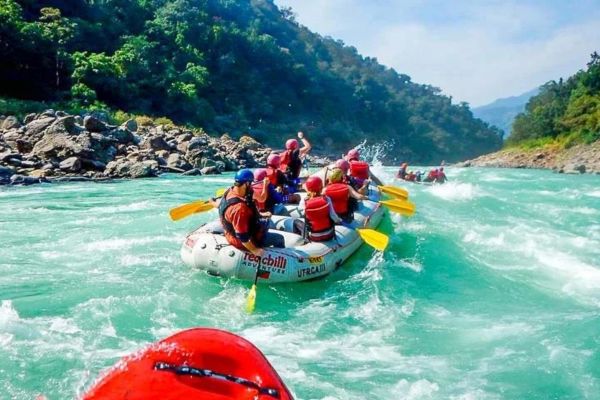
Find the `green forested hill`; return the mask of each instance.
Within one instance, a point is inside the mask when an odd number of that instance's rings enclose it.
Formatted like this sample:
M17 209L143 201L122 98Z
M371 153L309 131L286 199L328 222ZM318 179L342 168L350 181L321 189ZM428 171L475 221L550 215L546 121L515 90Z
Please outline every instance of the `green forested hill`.
M553 143L565 147L578 143L590 143L600 139L600 55L594 51L586 69L578 72L566 80L551 81L542 86L539 94L531 98L527 104L525 111L517 116L513 125L512 134L508 140L506 145L535 146Z
M321 37L295 22L292 10L279 8L270 0L0 0L0 97L69 102L73 106L101 107L154 116L166 116L177 122L201 126L210 131L251 134L260 140L281 147L281 139L300 129L307 131L321 150L336 153L365 139L371 142L389 142L394 159L421 162L464 159L495 150L501 146L500 133L474 117L467 104L455 105L435 87L412 83L410 77L380 65L376 59L362 56L352 47L327 37Z

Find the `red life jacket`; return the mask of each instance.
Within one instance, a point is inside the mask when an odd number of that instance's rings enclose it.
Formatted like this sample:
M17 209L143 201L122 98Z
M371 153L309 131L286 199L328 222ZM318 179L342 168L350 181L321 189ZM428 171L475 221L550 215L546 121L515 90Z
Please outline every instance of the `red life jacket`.
M267 175L266 175L270 182L273 186L278 186L282 184L283 184L283 182L279 182L280 179L279 170L270 166L268 166L266 170L267 170Z
M299 150L287 150L280 155L281 159L280 165L279 169L287 175L289 179L296 179L300 174L302 167L302 162L300 158Z
M343 183L334 183L328 185L325 189L324 194L330 198L335 211L340 217L344 217L348 214L349 210L349 199L350 193L348 185Z
M369 165L367 162L361 161L351 161L350 164L350 176L351 176L360 180L365 180L369 178Z
M309 239L312 241L327 241L332 239L335 235L334 225L329 216L329 204L323 195L306 200L305 204L306 206L305 212L306 218L309 229Z
M266 201L261 202L256 199L262 195L263 187L263 182L257 182L252 184L252 189L255 195L254 197L254 201L259 211L265 211L266 207ZM267 195L267 200L268 198L268 193Z

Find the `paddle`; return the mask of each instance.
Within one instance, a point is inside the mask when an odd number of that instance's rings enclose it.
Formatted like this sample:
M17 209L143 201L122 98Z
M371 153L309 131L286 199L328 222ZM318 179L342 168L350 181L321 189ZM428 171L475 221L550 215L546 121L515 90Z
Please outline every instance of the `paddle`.
M389 243L389 237L382 233L372 229L357 228L356 230L363 241L374 248L379 251L384 251Z
M416 208L415 204L408 201L404 201L397 199L388 200L380 201L379 203L385 206L392 212L398 213L405 216L411 216L415 214Z
M256 298L257 282L259 277L262 258L263 257L257 257L258 259L258 264L256 269L256 273L255 277L254 282L247 297L245 310L249 315L253 312L255 308Z
M185 218L193 214L198 213L205 212L213 209L213 205L205 200L199 200L193 202L182 205L174 208L169 211L170 216L173 221L177 221L181 219ZM226 189L218 189L216 192L216 198L222 197Z
M170 216L173 221L177 221L181 219L185 218L193 214L208 211L213 209L213 205L208 202L204 200L200 200L194 202L182 205L172 209L169 212Z
M378 188L381 192L392 196L398 198L405 200L408 199L409 194L408 191L402 188L397 187L393 186L378 186Z

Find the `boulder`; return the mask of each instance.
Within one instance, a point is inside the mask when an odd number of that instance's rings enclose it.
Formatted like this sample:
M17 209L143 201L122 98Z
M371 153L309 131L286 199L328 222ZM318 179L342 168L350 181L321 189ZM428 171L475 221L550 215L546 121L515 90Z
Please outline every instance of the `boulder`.
M192 167L182 155L177 153L173 153L168 156L166 163L167 166L170 167L178 168L186 171L192 168Z
M77 134L79 131L75 123L75 117L71 116L67 116L56 119L47 129L45 134Z
M84 151L84 147L75 139L78 138L67 133L47 133L42 138L41 140L36 143L32 150L32 154L36 155L45 161L54 158L63 159L68 157L81 155Z
M211 167L206 167L201 169L200 171L202 175L221 174L221 173L217 167L215 166L209 166Z
M260 148L261 144L253 138L249 136L245 135L240 138L239 143L240 146L247 149L256 150Z
M159 135L152 135L154 136L149 136L145 138L140 147L147 149L160 150L171 150L171 146L166 142L163 136Z
M28 124L34 120L35 120L36 116L36 114L35 113L31 113L26 115L23 121L23 123L27 125Z
M25 125L25 134L28 136L38 136L57 119L54 117L45 117L33 120Z
M153 177L158 175L158 163L155 161L141 161L143 162L132 161L125 159L119 159L121 160L112 161L108 163L104 172L104 176L137 178L148 177Z
M59 167L62 170L68 172L77 172L81 169L82 165L82 164L81 160L77 157L70 157L60 162Z
M187 132L186 132L182 134L181 134L176 137L176 140L178 144L185 142L188 142L193 139L193 135L191 133Z
M585 173L587 169L585 164L571 163L573 164L568 164L563 167L563 172L567 174L583 174Z
M200 170L196 168L194 168L192 169L187 171L183 173L182 174L182 175L187 176L195 176L202 175L202 174Z
M137 132L138 128L138 126L137 122L133 119L130 119L128 120L119 127L126 129L130 132Z
M29 176L36 178L44 178L50 176L52 176L54 172L53 170L37 169L35 169L29 173Z
M83 158L81 159L82 167L83 169L87 170L91 170L102 171L106 168L106 164L100 161L88 159L87 158Z
M3 122L1 127L0 128L3 130L17 129L17 128L21 127L21 125L18 119L14 116L8 116Z
M52 109L47 109L40 114L39 118L48 117L56 117L56 111Z
M107 133L107 135L115 139L118 143L123 144L125 144L130 143L134 141L134 136L131 131L130 131L122 126L121 127L114 129Z
M20 138L19 137L16 141L16 148L18 152L23 154L28 153L33 149L33 145L30 141Z
M15 174L15 169L13 169L13 168L0 165L0 178L4 178L9 177Z
M83 125L85 129L91 132L103 132L107 130L108 130L108 128L104 122L94 116L90 115L88 115L84 117L83 121Z
M182 142L176 145L178 146L176 147L177 151L181 152L182 153L186 153L188 149L188 146L189 142Z
M21 175L13 175L10 179L10 184L15 185L27 185L36 184L45 181L45 178L36 177Z

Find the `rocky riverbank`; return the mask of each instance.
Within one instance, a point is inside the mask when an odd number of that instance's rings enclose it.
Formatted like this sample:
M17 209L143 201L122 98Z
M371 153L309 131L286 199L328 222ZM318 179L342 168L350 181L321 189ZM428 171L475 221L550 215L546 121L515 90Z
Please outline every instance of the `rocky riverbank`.
M42 182L77 180L103 180L115 178L137 178L158 176L161 172L172 172L190 175L216 174L226 171L235 171L241 168L251 168L263 166L272 149L262 145L249 136L243 136L237 142L226 134L220 137L211 137L205 133L184 128L160 125L138 126L135 120L130 120L119 126L110 125L101 113L81 116L69 115L60 111L48 110L39 114L29 114L21 121L13 116L0 116L0 184L30 184Z
M484 155L477 158L456 164L456 166L469 167L529 168L551 169L559 173L569 173L576 174L589 173L600 174L600 140L588 145L577 145L567 149L560 149L553 147L547 147L539 149L526 150L520 149L508 149L493 153Z

